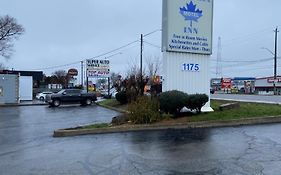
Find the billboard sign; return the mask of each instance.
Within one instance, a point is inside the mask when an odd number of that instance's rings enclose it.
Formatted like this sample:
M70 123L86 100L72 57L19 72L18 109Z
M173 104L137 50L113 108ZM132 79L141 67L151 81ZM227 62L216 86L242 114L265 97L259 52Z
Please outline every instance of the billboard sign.
M173 52L193 53L200 54L205 54L209 55L212 54L212 44L213 4L213 0L163 0L163 16L162 47L162 51Z
M90 59L86 61L87 71L87 76L93 78L106 78L110 76L110 64L109 60L100 60Z

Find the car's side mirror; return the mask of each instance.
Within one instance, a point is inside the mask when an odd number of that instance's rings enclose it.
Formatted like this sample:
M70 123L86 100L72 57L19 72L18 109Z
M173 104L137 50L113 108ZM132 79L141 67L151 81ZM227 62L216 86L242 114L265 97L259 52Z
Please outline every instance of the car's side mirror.
M66 92L61 93L64 95L66 95Z

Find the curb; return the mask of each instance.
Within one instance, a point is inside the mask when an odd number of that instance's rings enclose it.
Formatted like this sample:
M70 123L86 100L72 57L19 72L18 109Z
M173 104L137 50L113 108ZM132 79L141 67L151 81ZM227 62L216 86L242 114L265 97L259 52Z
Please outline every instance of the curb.
M37 104L0 104L0 108L3 107L11 107L26 106L44 106L49 104L45 103L39 103Z
M228 127L240 126L251 125L264 124L277 123L281 123L281 116L270 116L272 117L252 118L248 118L235 120L221 121L215 121L193 122L185 124L180 124L166 125L162 124L142 125L122 126L122 125L114 127L107 128L91 129L80 129L76 130L70 129L62 129L54 131L53 137L66 137L83 135L98 134L120 133L129 132L153 131L158 131L170 129L186 129L207 128Z
M96 104L96 105L101 107L109 109L122 113L128 113L128 111L121 109L110 106L104 105L97 103Z

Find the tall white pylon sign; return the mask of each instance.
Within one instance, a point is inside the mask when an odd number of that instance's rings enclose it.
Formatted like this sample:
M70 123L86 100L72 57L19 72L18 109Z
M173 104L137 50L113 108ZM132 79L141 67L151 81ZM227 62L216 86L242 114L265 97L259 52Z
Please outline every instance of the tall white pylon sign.
M210 95L210 72L209 68L210 56L212 52L213 10L213 0L163 0L163 14L162 18L163 22L162 30L162 47L164 64L163 65L164 74L163 89L164 91L173 90L179 90L191 94L195 94L197 93ZM202 109L202 111L212 111L209 101Z

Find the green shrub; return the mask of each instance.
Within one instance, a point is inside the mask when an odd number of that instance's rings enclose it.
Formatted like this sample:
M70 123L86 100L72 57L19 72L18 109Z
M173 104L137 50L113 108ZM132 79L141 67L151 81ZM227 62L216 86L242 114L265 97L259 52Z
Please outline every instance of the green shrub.
M126 104L128 101L127 100L127 96L126 91L122 91L118 92L115 96L115 97L118 102L122 104Z
M150 99L150 97L144 96L140 97L138 97L137 100L128 105L128 109L130 113L129 116L130 121L131 121L135 124L146 124L155 122L159 120L160 119L159 108L159 103L157 99Z
M185 93L180 91L174 90L173 91L169 91L161 93L159 97L160 106L160 110L166 112L164 113L176 114L185 106L188 95Z
M209 97L205 94L195 94L193 95L188 95L188 98L187 98L185 106L191 110L195 110L197 113L201 113L201 108L209 101Z

